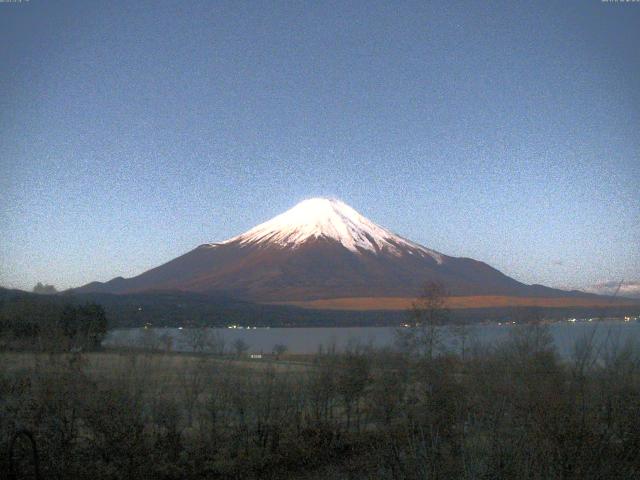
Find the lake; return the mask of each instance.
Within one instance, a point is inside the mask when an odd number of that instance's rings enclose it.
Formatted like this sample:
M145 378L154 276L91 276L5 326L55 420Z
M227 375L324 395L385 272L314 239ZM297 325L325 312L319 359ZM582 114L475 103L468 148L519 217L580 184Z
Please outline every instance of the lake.
M311 328L210 328L210 333L223 339L227 349L231 350L234 341L241 338L249 347L249 353L270 353L276 344L286 345L288 352L303 354L316 353L320 347L325 348L333 346L339 351L352 342L380 347L392 347L396 337L396 327L318 327ZM605 321L563 322L551 324L549 328L558 351L564 358L571 354L575 342L586 336L593 335L595 341L601 344L623 344L628 341L640 342L640 321ZM191 334L188 329L168 328L136 329L119 329L110 331L103 342L104 347L141 347L153 345L160 349L162 344L161 338L171 338L171 351L188 352L193 350ZM517 325L505 324L489 324L470 327L473 337L483 344L499 342ZM455 338L449 329L443 327L442 335L449 348L455 349Z

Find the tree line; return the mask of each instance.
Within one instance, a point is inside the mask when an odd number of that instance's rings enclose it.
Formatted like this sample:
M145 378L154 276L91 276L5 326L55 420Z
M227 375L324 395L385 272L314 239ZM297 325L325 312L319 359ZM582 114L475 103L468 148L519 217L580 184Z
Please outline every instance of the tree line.
M84 349L92 350L100 348L101 343L107 331L108 323L104 308L96 303L88 303L79 305L55 303L43 298L27 297L20 296L0 301L0 349L11 349L71 350Z
M570 360L560 360L545 324L515 325L506 339L496 345L469 344L463 359L461 350L431 355L428 349L403 348L401 340L395 349L378 350L354 342L342 353L330 348L317 353L305 364L281 362L254 362L213 356L134 352L35 354L1 354L4 367L0 373L0 470L31 478L35 467L30 442L16 433L27 430L35 441L41 478L111 479L121 478L160 479L345 479L492 479L496 478L557 479L636 478L640 475L640 352L634 344L596 343L592 337L577 342Z

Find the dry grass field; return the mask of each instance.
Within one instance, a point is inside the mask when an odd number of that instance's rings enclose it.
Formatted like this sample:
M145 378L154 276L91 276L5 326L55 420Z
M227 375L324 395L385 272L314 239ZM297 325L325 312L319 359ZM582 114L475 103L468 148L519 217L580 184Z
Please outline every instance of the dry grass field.
M298 355L288 355L279 360L271 358L259 359L237 359L232 356L221 357L183 353L168 353L146 352L123 349L99 352L90 352L82 355L83 368L90 377L101 378L118 378L137 369L144 377L171 387L177 385L182 377L196 367L213 374L221 368L234 368L259 372L270 370L281 372L302 372L311 367L310 356ZM29 352L0 352L0 362L2 372L8 374L27 371L62 361L71 361L73 354Z
M614 300L605 297L595 298L548 298L500 296L459 296L446 298L446 307L453 309L485 308L522 307L600 307L638 305L639 300L623 299L618 298ZM355 297L351 298L341 298L299 301L278 302L274 304L290 305L312 309L369 311L374 310L386 310L397 311L409 309L416 298L394 297Z

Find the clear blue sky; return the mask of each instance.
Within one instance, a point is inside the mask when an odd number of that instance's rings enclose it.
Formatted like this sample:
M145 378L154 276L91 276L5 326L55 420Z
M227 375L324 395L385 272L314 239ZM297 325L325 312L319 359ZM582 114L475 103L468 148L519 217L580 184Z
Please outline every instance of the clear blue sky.
M371 2L55 1L34 0L0 4L0 285L30 289L38 280L64 287L140 273L204 243L229 238L311 196L336 196L373 220L406 237L447 254L481 259L523 282L569 287L640 276L640 3L616 4L597 0L538 2Z

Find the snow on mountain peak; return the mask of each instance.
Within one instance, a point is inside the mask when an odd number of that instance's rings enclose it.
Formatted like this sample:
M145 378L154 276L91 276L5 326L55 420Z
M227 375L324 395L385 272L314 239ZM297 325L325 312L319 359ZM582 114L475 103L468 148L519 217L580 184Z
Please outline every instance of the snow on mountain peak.
M237 242L241 244L275 244L289 248L294 248L313 238L328 238L338 242L351 251L358 253L364 250L375 252L385 251L398 256L403 253L432 256L438 263L442 263L442 255L403 238L372 222L344 203L336 199L312 198L301 202L289 210L265 222L238 236L223 242L225 244Z

